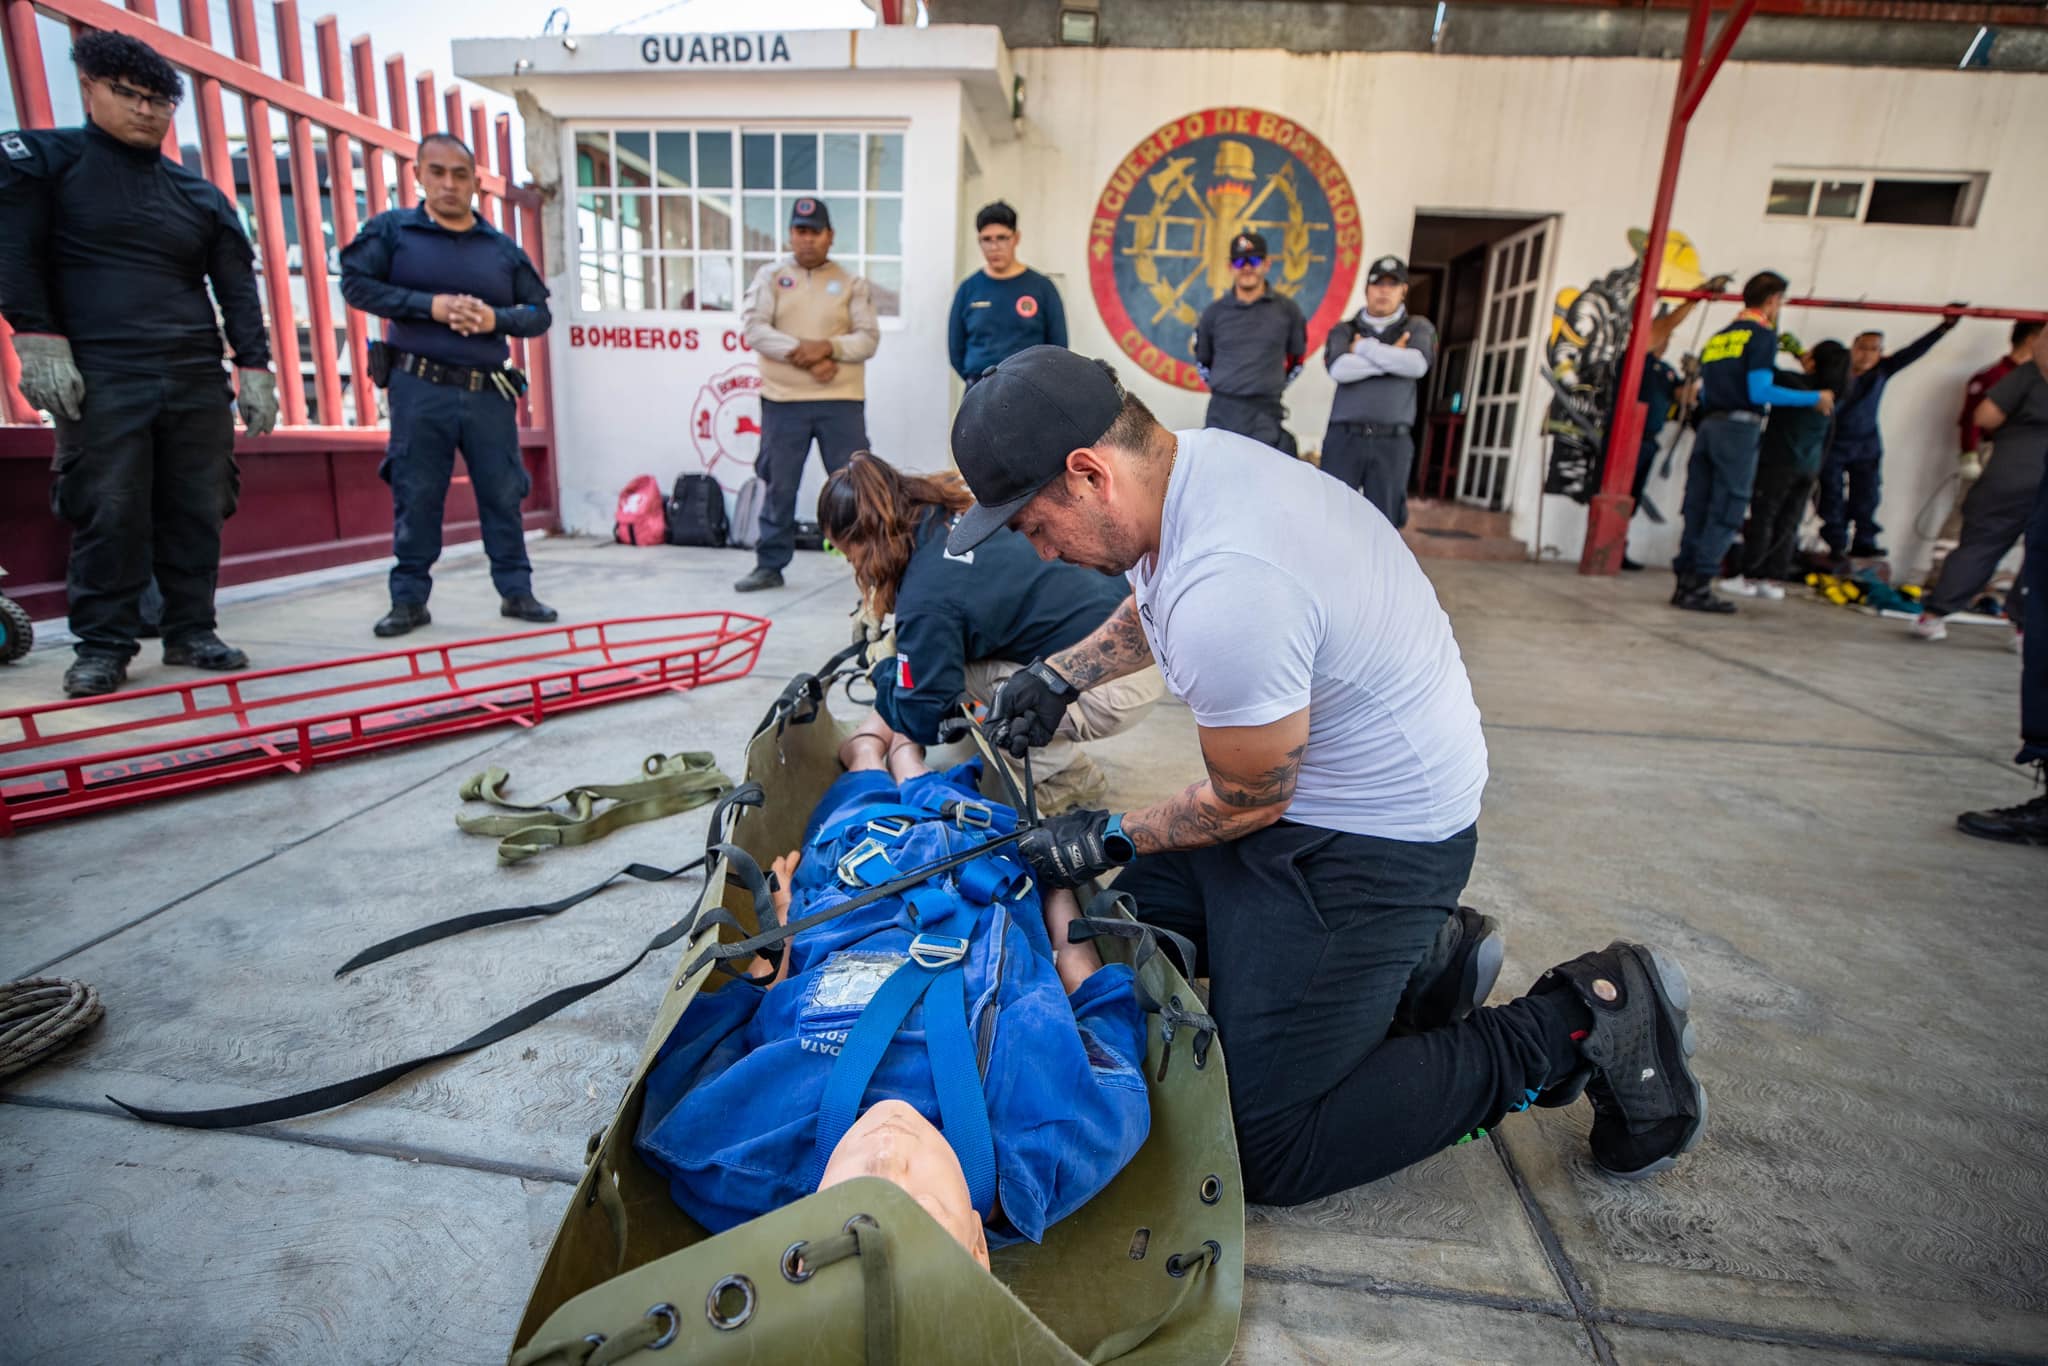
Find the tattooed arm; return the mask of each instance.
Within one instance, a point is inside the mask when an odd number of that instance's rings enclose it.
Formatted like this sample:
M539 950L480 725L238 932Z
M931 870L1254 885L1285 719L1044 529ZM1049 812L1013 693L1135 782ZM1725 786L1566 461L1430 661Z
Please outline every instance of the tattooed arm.
M1068 649L1049 657L1045 662L1078 690L1084 691L1104 681L1129 675L1153 664L1154 658L1138 616L1136 598L1134 594L1127 597L1093 633Z
M1209 777L1167 801L1124 815L1121 826L1139 854L1220 844L1252 833L1280 820L1292 797L1309 736L1310 709L1304 708L1277 721L1258 726L1202 728L1199 739Z

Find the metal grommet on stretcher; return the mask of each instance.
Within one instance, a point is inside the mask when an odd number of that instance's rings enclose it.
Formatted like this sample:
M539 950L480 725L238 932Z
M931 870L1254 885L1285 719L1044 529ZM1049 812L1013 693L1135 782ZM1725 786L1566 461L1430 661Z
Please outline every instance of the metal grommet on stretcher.
M666 1302L652 1305L646 1312L645 1317L666 1320L667 1327L662 1335L648 1344L644 1350L661 1350L670 1345L675 1339L679 1330L680 1317L674 1305Z
M744 1275L732 1274L721 1278L706 1295L705 1310L707 1321L719 1331L733 1331L745 1325L752 1317L756 1304L756 1293L752 1281ZM735 1311L729 1312L720 1303L730 1291L739 1291L742 1302Z
M1217 1175L1211 1174L1204 1179L1200 1186L1199 1197L1204 1204L1213 1205L1217 1203L1221 1196L1221 1182Z
M793 1284L800 1284L808 1280L815 1274L815 1270L804 1261L803 1254L808 1245L808 1241L797 1241L784 1250L780 1262L780 1268L784 1279Z

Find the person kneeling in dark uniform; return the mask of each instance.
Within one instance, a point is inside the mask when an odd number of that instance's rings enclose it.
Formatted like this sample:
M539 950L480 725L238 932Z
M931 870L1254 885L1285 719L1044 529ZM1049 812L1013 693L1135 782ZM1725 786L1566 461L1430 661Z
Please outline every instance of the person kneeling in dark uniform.
M162 146L182 91L182 78L159 54L133 37L100 31L80 38L72 52L80 74L86 121L83 128L0 133L0 308L13 329L24 397L54 416L57 436L52 509L73 528L68 578L69 623L78 645L63 686L71 698L118 691L143 629L141 601L153 575L161 590L165 664L216 670L244 669L248 656L217 637L214 603L223 525L237 497L231 400L237 402L251 436L274 428L278 402L250 247L231 202L206 179L163 157ZM238 369L239 400L224 376L216 299Z
M399 636L430 622L431 569L440 554L445 500L458 447L469 473L493 583L501 596L501 616L532 622L552 622L558 614L533 596L520 506L532 486L520 453L515 413L525 378L507 367L509 337L540 338L551 324L547 289L524 251L474 212L475 156L460 138L438 132L421 139L416 165L424 202L416 208L390 210L369 220L341 255L343 295L351 305L390 321L390 442L380 473L393 489L395 565L390 576L391 610L372 628L379 637Z

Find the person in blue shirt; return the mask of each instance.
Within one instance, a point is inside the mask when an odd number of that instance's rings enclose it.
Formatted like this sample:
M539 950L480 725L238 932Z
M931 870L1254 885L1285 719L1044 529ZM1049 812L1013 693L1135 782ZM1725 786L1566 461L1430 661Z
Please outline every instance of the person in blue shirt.
M478 519L503 617L550 623L557 613L534 598L520 506L532 487L522 459L516 423L517 384L507 367L509 337L540 338L549 328L548 290L524 251L474 211L475 158L464 141L447 133L434 133L421 140L416 161L422 201L417 207L391 210L371 218L341 253L342 294L350 305L388 321L390 440L379 474L393 489L395 565L389 576L390 610L372 629L379 638L402 635L430 622L431 569L441 550L444 507L457 449L461 451L476 499Z
M867 618L877 623L894 612L894 656L880 659L872 674L876 707L890 726L921 744L937 743L940 722L956 714L962 696L984 706L1004 679L1027 665L1085 638L1120 606L1131 592L1125 579L1038 557L1023 536L1003 530L965 555L949 555L943 542L954 519L973 499L956 473L918 475L900 471L871 453L861 453L828 480L819 498L818 519L830 542L851 561ZM1047 813L1104 798L1108 780L1079 746L1120 732L1142 719L1166 688L1156 667L1082 693L1068 713L1068 728L1034 758L1038 804Z
M1751 277L1743 287L1744 310L1729 327L1709 338L1701 352L1700 421L1688 467L1683 506L1683 533L1674 566L1676 581L1671 605L1688 611L1734 613L1736 604L1713 593L1723 558L1740 530L1751 498L1766 413L1772 407L1816 407L1823 414L1833 413L1835 395L1829 390L1797 391L1775 383L1776 325L1789 281L1767 270Z
M1823 538L1836 558L1884 557L1876 515L1881 496L1883 443L1879 423L1880 402L1891 378L1923 356L1960 321L1951 314L1929 332L1895 354L1883 354L1883 333L1869 330L1854 337L1850 350L1850 380L1837 405L1834 435L1821 476L1819 499Z
M983 207L976 216L978 240L985 267L962 282L956 291L949 323L949 355L952 366L963 380L971 380L1010 355L1034 345L1067 346L1067 326L1061 296L1050 278L1023 265L1016 257L1020 236L1015 209L1000 200Z
M1042 1240L1047 1229L1098 1193L1135 1154L1149 1133L1150 1101L1142 1073L1147 1036L1130 967L1104 964L1090 941L1067 941L1079 905L1071 891L1040 892L1008 847L803 931L783 945L777 965L754 958L741 979L695 997L660 1050L648 1077L636 1146L685 1212L714 1234L845 1180L871 1175L899 1184L986 1267L989 1245ZM1016 827L1014 811L978 797L979 758L940 775L925 768L922 749L872 715L839 751L846 768L814 810L802 849L775 860L773 901L783 923L825 910L935 860L982 845Z

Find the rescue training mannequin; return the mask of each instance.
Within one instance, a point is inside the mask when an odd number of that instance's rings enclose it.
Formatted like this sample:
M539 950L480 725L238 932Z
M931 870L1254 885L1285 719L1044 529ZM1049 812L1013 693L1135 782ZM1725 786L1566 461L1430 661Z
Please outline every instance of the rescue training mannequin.
M1020 536L1001 532L964 556L945 554L944 534L973 496L951 470L926 476L902 471L863 451L827 480L818 502L819 525L853 566L866 620L877 623L895 613L893 658L881 658L872 673L876 708L891 727L921 744L935 744L940 723L955 714L962 694L978 705L986 705L1004 679L1036 657L1069 647L1097 628L1130 593L1126 582L1077 567L1042 562ZM1166 689L1157 668L1148 668L1082 693L1053 742L1034 759L1039 809L1048 814L1106 798L1108 781L1079 744L1119 733L1143 718Z
M1147 1039L1130 968L1103 962L1091 943L1066 941L1079 904L1068 890L1040 895L1007 845L923 883L802 931L783 946L779 964L751 959L740 980L698 995L663 1045L649 1077L636 1145L683 1210L715 1234L815 1191L861 1176L883 1177L904 1189L986 1267L989 1244L1033 1240L1102 1189L1139 1149L1149 1131L1150 1101L1140 1070ZM978 759L942 775L926 769L922 748L873 714L839 749L844 772L814 809L802 849L773 860L772 902L784 925L1016 828L1014 813L977 796ZM946 990L950 989L960 1053L948 1055Z

